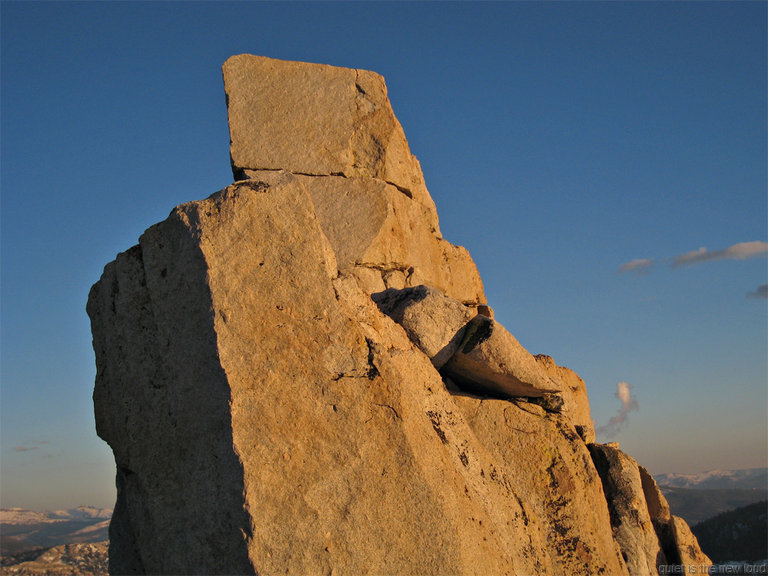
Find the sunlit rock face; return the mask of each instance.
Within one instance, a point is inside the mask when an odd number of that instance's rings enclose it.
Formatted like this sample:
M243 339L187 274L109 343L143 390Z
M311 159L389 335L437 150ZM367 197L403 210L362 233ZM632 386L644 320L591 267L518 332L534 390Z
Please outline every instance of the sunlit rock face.
M94 395L97 431L112 447L116 460L118 496L110 532L110 571L117 574L629 574L623 541L614 526L630 513L605 486L612 465L596 467L587 443L594 439L584 381L546 356L533 357L503 326L491 319L479 274L467 251L441 238L434 204L387 99L384 79L371 72L239 55L224 63L235 182L206 199L177 206L166 220L148 229L135 245L106 266L88 299L97 367ZM659 513L647 513L651 523L639 553L660 545L653 532ZM622 484L621 495L644 501L642 481ZM675 534L684 534L675 520L668 519Z

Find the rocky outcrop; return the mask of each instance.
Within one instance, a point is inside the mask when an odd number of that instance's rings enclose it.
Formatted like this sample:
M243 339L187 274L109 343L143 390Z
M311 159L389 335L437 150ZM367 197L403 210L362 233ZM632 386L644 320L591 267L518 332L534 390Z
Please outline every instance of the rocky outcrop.
M110 572L124 574L628 574L628 561L654 567L649 551L660 546L649 516L643 538L623 560L625 531L617 529L644 495L640 475L616 489L608 482L613 464L596 466L586 442L593 439L584 385L576 375L526 351L491 315L477 270L467 251L444 240L418 165L388 104L383 78L373 73L242 55L230 59L223 68L229 107L232 163L238 181L204 200L180 205L107 266L88 297L97 370L94 398L97 431L113 448L117 467L118 498L110 530Z
M672 516L672 542L679 554L679 564L672 564L690 567L688 572L692 572L694 568L699 573L707 573L712 564L710 558L705 555L701 549L697 539L684 519L677 516Z
M677 516L672 515L666 499L653 478L644 467L638 466L643 490L649 513L668 564L675 566L696 566L699 573L706 573L705 569L711 566L712 562L702 551L696 538L685 520Z
M698 573L706 573L705 568L711 566L711 562L701 551L695 538L683 520L670 514L669 505L650 474L633 459L621 451L616 444L591 444L589 448L597 470L601 478L611 514L611 523L617 543L631 575L658 574L660 566L695 566Z
M630 573L638 576L656 574L658 565L667 563L652 523L643 492L639 469L636 461L622 452L616 446L592 444L590 450L598 472L602 480L605 493L608 501L614 535Z

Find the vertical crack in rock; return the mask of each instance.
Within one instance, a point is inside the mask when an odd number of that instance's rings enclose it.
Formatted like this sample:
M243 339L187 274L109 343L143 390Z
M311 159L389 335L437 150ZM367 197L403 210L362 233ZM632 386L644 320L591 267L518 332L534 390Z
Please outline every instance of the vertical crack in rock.
M250 529L243 498L242 466L232 446L229 386L218 362L204 258L195 245L199 237L173 214L169 220L145 232L138 246L119 256L116 262L105 269L105 280L116 288L112 303L105 305L97 283L88 302L99 370L94 398L98 432L113 448L119 471L117 476L118 500L111 524L110 569L116 573L148 573L189 572L190 565L200 572L250 573L245 536ZM191 550L188 541L176 537L181 526L194 527L200 541Z

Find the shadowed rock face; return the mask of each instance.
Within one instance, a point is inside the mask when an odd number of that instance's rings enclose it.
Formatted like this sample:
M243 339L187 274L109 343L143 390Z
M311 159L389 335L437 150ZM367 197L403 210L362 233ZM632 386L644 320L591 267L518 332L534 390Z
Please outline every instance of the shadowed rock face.
M608 501L614 535L631 575L648 575L657 573L657 565L667 564L652 523L642 487L642 483L637 463L617 448L607 445L592 444L590 448L597 470L600 475Z
M166 220L148 229L136 245L107 265L88 300L98 372L94 394L97 431L114 449L119 493L110 531L110 571L122 574L629 574L612 521L632 515L618 500L645 498L640 477L613 492L583 439L591 439L586 392L578 376L524 350L513 336L490 317L478 272L467 251L441 238L433 204L387 99L383 79L374 73L240 55L224 65L235 176L240 180L206 199L177 206ZM636 548L639 559L660 546L652 525ZM685 530L669 517L670 532L680 542ZM546 401L554 394L562 404L555 409Z
M631 575L658 574L658 568L663 565L676 565L693 566L701 573L702 567L711 566L710 560L704 555L686 523L681 519L671 515L667 501L648 472L633 459L624 453L615 445L590 444L589 449L602 482L609 506L614 535Z
M200 573L241 573L249 567L245 537L250 532L249 519L243 508L243 468L233 447L230 407L232 399L230 385L218 357L211 291L207 281L208 269L193 221L200 220L192 204L176 208L168 219L145 232L137 246L124 253L106 267L101 281L92 288L87 306L93 329L97 371L94 399L97 433L112 446L116 461L118 498L110 528L110 565L115 573L185 573L191 565ZM180 528L198 523L207 518L195 532Z

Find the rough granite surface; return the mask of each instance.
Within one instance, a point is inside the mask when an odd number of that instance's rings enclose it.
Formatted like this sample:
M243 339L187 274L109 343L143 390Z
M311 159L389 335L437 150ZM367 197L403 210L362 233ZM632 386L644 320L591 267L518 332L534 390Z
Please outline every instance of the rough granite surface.
M685 523L670 515L664 499L643 468L616 448L595 444L584 381L546 356L531 356L491 314L477 269L467 251L442 239L433 202L388 101L383 78L371 72L239 55L224 64L235 183L205 199L180 205L105 268L88 299L97 369L94 399L97 432L114 450L118 495L110 530L110 574L257 574L410 575L655 574L660 560L707 562ZM389 308L382 303L396 293L421 295ZM512 382L517 384L489 390L487 382Z

